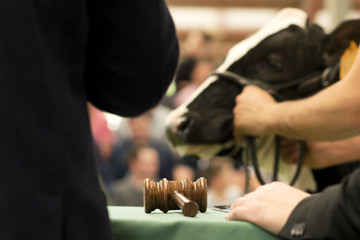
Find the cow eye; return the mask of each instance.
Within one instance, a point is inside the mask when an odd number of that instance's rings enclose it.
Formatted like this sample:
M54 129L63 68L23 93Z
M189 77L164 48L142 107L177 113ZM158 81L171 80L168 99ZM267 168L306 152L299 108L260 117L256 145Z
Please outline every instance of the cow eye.
M282 58L278 55L269 55L266 60L265 64L267 68L273 71L281 71L283 68L283 62Z

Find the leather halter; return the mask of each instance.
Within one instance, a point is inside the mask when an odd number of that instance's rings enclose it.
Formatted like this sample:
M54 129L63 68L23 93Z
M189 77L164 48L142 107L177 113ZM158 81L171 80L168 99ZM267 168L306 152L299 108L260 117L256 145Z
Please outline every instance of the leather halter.
M322 72L318 71L311 73L306 76L282 83L274 83L270 84L260 80L254 79L249 79L241 76L233 72L228 71L220 72L215 72L210 75L217 76L221 79L225 79L235 83L243 87L251 85L257 86L265 90L269 91L269 93L275 97L277 101L282 101L287 100L278 92L291 88L296 88L296 91L305 96L311 89L317 88L321 89L333 83L329 81L327 75L329 74L330 68Z
M322 72L318 71L301 78L296 79L283 83L279 83L269 84L259 80L245 78L233 72L228 71L220 72L215 72L211 75L236 83L242 87L254 85L268 91L277 101L284 101L286 100L279 92L287 89L296 87L296 91L304 96L315 89L319 90L333 83L328 76L331 70L329 67ZM255 173L260 183L265 184L259 169L255 140L254 136L246 136L246 151L244 165L246 174L245 185L245 193L248 193L249 181L249 175L247 167L251 160L253 164ZM302 167L305 154L305 141L299 140L300 153L296 171L290 183L291 186L294 185L300 174ZM280 154L280 136L276 136L275 141L275 156L272 181L278 180L278 173Z

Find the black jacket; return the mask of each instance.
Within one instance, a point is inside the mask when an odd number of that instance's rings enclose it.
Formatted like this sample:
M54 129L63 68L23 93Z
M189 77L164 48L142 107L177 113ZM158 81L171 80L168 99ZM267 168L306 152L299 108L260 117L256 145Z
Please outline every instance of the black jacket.
M279 235L284 238L289 239L318 239L355 240L360 239L360 167L340 184L329 187L319 194L314 195L301 201L291 214L285 226L282 230Z
M172 78L178 58L178 46L173 23L163 0L1 0L0 5L0 205L0 240L32 239L41 240L74 239L78 240L109 239L111 235L104 197L99 187L95 166L87 108L87 101L104 110L125 116L133 116L141 113L157 104L166 90Z

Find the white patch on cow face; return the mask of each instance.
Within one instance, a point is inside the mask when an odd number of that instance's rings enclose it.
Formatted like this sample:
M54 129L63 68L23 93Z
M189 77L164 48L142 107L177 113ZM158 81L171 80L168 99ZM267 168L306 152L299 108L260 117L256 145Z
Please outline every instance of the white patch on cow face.
M221 66L216 70L221 71L225 71L235 62L239 60L246 55L249 50L253 48L263 40L267 37L280 31L286 28L291 25L296 25L304 29L306 26L307 18L307 14L303 11L298 9L290 8L285 8L277 14L274 18L255 33L246 39L240 42L231 48L225 60Z
M188 112L188 109L180 106L180 107L177 108L171 111L168 115L165 121L166 126L173 131L175 131L177 126L180 124L181 124L182 118L182 116Z
M191 96L191 97L184 102L179 108L187 108L185 107L189 104L202 92L211 84L217 80L217 77L213 76L209 76L195 91Z

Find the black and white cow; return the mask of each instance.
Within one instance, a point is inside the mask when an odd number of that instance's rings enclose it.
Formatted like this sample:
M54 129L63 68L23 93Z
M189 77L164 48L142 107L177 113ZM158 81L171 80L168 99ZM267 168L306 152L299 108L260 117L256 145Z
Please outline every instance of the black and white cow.
M236 45L230 50L224 62L218 67L217 72L232 72L240 76L248 82L261 86L275 86L277 93L287 100L300 98L308 96L320 90L325 84L329 84L338 79L338 64L340 56L349 44L350 40L360 41L360 20L346 21L328 36L319 25L308 25L307 16L302 10L289 8L281 11L267 24L254 34ZM207 158L217 155L229 154L235 146L233 139L233 110L235 103L235 97L241 92L243 87L218 75L212 75L204 82L188 101L170 113L167 120L167 132L169 140L174 149L181 155L195 155L201 158ZM266 161L261 159L273 158L271 139L261 142L259 158L266 166ZM313 184L306 184L302 188L314 188ZM280 171L286 174L290 171L284 170ZM303 178L308 178L305 172ZM271 169L272 163L268 163Z

